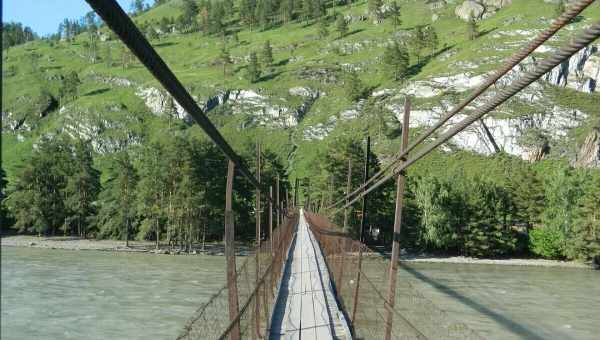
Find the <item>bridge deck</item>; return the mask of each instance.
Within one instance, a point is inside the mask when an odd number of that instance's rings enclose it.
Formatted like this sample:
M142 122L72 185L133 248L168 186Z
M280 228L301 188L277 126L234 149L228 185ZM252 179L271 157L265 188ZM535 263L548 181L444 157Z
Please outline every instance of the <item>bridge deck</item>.
M271 321L270 339L315 339L319 340L336 339L351 339L345 319L336 301L326 265L321 250L310 229L301 210L297 233L290 247L289 252Z

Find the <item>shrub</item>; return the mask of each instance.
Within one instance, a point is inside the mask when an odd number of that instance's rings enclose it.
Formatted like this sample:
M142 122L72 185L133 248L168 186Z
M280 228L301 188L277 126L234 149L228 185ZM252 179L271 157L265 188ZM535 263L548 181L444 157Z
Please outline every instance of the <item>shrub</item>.
M531 230L529 235L530 249L534 254L541 256L545 258L556 259L565 258L565 241L564 234L559 229L550 227L544 227Z

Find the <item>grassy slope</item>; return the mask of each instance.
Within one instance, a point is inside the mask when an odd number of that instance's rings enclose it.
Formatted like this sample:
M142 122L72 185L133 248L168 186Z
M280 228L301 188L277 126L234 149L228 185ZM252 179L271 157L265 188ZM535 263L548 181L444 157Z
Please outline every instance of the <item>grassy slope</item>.
M237 148L258 134L284 159L290 151L290 138L299 143L295 168L300 177L312 166L310 161L325 144L317 141L301 141L302 129L306 126L324 122L351 104L344 96L342 87L298 78L298 70L307 67L325 67L348 63L352 64L367 63L360 77L372 88L388 88L398 86L389 77L385 66L375 59L384 54L381 44L390 38L393 30L389 22L375 26L369 21L351 23L349 36L339 40L332 22L329 37L323 39L317 38L317 24L291 23L265 31L242 29L238 34L240 43L236 45L230 40L228 47L234 59L244 58L252 51L260 52L265 41L271 41L277 66L271 79L253 85L243 78L245 63L232 64L233 74L223 79L222 67L213 65L223 44L222 38L196 34L172 35L153 42L159 53L191 92L201 98L212 94L221 88L259 88L272 97L293 100L287 93L289 88L295 86L307 86L324 91L327 95L316 102L296 133L277 130L250 130L241 132L236 118L222 125L223 132ZM139 64L124 70L120 66L108 67L103 63L91 64L86 60L82 43L88 38L83 33L72 43L65 42L52 46L45 42L33 42L11 49L3 68L16 67L16 76L3 77L4 89L3 111L10 111L36 122L38 126L31 132L22 134L26 142L18 142L14 134L3 134L2 161L10 177L14 174L22 158L27 156L35 137L57 128L61 123L57 111L42 119L31 114L34 110L23 103L40 96L45 88L56 96L58 81L46 80L53 75L77 71L83 82L78 99L68 106L88 109L118 120L105 108L115 104L123 104L133 113L145 110L141 101L134 93L136 88L117 87L92 81L91 74L128 78L143 86L159 86L147 70ZM432 76L453 74L457 62L476 61L487 56L506 57L511 51L496 51L489 47L512 44L524 37L494 37L495 33L505 30L543 28L553 13L553 6L540 0L520 0L480 23L480 31L488 33L473 42L465 39L465 23L457 19L452 4L437 12L439 19L433 23L439 35L440 49L447 48L455 54L447 58L435 58L422 66L412 79L425 79ZM432 13L422 1L402 1L402 30L409 31L419 24L430 24ZM180 12L178 0L174 0L137 17L136 22L157 21L164 16L177 17ZM374 44L355 53L341 56L331 52L332 45L360 43L366 40L375 40ZM104 57L109 46L114 60L119 61L121 45L117 40L100 43L100 56ZM364 0L352 5L336 9L344 14L364 15L367 6ZM585 95L570 95L566 104L576 106L583 105L594 111ZM144 124L145 134L158 137L165 126L162 122ZM362 132L362 121L344 123L333 135L342 130ZM590 18L600 18L600 6L593 6L584 13L584 22ZM291 63L289 47L293 42L299 45L293 55L303 57L301 61ZM496 67L499 62L491 61L479 65L478 73L488 71ZM432 105L438 98L417 101L415 109ZM31 60L32 52L38 55L38 70L25 61ZM416 65L416 58L411 56L412 65ZM519 20L507 25L515 17Z

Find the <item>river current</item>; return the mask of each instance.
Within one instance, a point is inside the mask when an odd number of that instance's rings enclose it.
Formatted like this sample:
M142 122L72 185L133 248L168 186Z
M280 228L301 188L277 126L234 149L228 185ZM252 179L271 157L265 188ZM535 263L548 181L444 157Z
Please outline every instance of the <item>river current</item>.
M2 247L1 271L1 340L39 339L52 340L75 339L174 339L193 312L225 283L225 262L222 256L170 256L160 255ZM525 267L495 265L413 263L401 267L398 281L407 280L450 317L466 324L486 339L597 339L600 332L600 272L585 269Z

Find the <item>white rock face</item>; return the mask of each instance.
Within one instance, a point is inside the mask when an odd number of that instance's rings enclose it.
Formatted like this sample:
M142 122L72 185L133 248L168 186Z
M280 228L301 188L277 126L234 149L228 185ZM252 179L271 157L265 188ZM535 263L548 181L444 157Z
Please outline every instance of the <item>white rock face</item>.
M600 58L598 55L598 46L592 45L581 50L567 61L556 67L543 78L554 85L558 86L567 87L579 91L589 93L596 91L596 85L600 80Z
M586 138L578 153L577 159L575 163L576 165L586 167L600 167L600 129L594 129Z
M475 19L481 19L485 11L485 7L481 4L476 1L470 0L466 0L460 5L456 7L455 12L456 15L463 20L466 21L470 20L471 17Z
M152 113L156 115L164 115L169 114L170 108L169 109L171 96L165 92L153 87L143 88L145 87L139 87L136 92L136 95L144 100L145 104ZM174 115L177 118L190 122L192 119L178 102L173 99L175 111L170 113Z
M569 110L555 106L546 113L538 113L520 117L505 119L499 119L488 116L484 118L484 122L500 149L510 154L518 156L524 159L530 159L532 151L521 145L518 140L526 130L533 129L539 130L551 138L561 138L566 136L571 129L579 126L587 118L586 114L578 110ZM487 136L483 127L480 123L476 122L453 138L451 142L460 148L488 155L495 152L492 144ZM430 110L417 110L411 111L410 122L411 127L430 127L448 112L447 108L435 107ZM445 132L467 117L466 115L458 114L448 121L442 131ZM395 115L399 122L401 122L403 113L401 105L389 105L388 107Z

